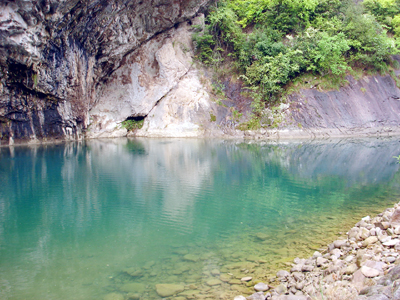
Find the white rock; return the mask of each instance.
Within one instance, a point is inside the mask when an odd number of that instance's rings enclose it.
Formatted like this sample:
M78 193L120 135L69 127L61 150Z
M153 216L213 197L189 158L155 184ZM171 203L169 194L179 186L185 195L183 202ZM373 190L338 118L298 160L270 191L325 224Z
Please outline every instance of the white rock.
M320 252L316 251L315 251L312 257L315 258L322 257L322 254Z
M361 269L362 274L366 277L370 278L374 277L379 276L380 272L377 270L366 266L362 266Z
M394 240L390 240L388 241L383 243L384 246L390 247L394 246L399 243L399 240L397 239L392 239Z
M370 216L365 216L367 217L362 218L363 221L368 222L371 220Z
M266 284L262 282L258 283L254 286L254 288L256 291L260 291L263 292L268 290L269 288L270 287Z
M253 280L252 279L252 277L250 276L245 277L241 278L241 281L245 282Z
M247 300L246 297L245 297L241 295L234 297L234 300Z

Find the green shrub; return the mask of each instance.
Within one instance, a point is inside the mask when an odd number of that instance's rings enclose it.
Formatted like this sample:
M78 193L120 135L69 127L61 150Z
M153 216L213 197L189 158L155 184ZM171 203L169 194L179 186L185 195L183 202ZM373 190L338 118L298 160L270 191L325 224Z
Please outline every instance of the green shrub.
M144 123L144 119L136 120L138 119L132 118L128 118L128 119L124 121L121 123L121 127L127 129L127 131L131 131L133 130L142 128Z

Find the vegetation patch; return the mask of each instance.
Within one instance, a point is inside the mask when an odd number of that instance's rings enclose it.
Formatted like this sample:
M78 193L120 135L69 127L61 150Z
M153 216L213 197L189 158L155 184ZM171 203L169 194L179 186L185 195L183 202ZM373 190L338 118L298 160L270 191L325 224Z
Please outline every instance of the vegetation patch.
M146 117L130 117L121 123L121 128L124 128L128 130L129 131L137 130L142 128L144 123L144 118Z
M204 31L199 27L193 37L198 60L222 74L225 68L235 72L246 85L249 94L253 99L253 113L247 127L255 129L260 126L264 109L279 104L287 94L301 88L315 88L321 90L337 89L346 83L346 75L360 74L387 73L399 63L392 61L391 55L398 53L400 42L400 0L367 0L356 3L352 0L220 0L208 11ZM215 84L214 93L223 96L223 90Z

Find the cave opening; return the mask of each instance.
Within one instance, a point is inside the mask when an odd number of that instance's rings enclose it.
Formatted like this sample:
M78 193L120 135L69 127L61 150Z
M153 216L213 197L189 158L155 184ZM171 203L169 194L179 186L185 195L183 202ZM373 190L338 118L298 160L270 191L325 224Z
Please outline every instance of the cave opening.
M129 131L140 129L143 127L144 121L146 117L147 116L130 116L121 123L123 128L125 128Z

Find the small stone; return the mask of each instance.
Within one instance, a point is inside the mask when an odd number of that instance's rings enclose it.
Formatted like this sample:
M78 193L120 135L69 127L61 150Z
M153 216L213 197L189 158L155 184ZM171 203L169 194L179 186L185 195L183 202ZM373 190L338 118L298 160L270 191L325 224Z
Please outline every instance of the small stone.
M278 271L276 275L278 278L282 278L289 277L290 275L290 273L289 272L284 270L279 270L281 271Z
M275 291L279 294L285 294L287 291L287 287L285 285L282 284L278 285L275 289Z
M256 233L255 236L259 239L263 241L267 240L269 237L269 235L259 232L261 233Z
M314 267L315 266L309 265L303 265L301 270L303 271L301 272L309 272L313 271Z
M239 280L237 279L230 279L228 283L232 285L236 285L241 284L243 283Z
M254 288L255 290L259 292L264 292L268 290L269 288L270 287L266 284L262 282L258 283L254 286Z
M379 239L375 236L371 236L367 238L362 242L363 247L367 247L372 244L376 243L378 240Z
M296 264L298 265L294 265L291 269L290 272L302 272L302 266L304 265Z
M103 299L106 300L124 300L124 295L117 293L110 293L106 295Z
M122 285L120 288L121 291L129 293L138 293L140 294L144 292L145 290L145 285L141 283L131 282L132 283L127 283Z
M316 251L315 251L312 257L315 258L322 257L322 254L320 252Z
M318 257L316 260L316 264L318 268L319 267L327 263L328 261L328 260L322 257Z
M396 258L391 256L391 257L384 258L386 259L384 260L388 263L392 263L396 261Z
M241 281L245 282L253 280L252 279L252 277L248 276L246 277L241 278Z
M298 290L302 290L304 287L304 282L302 281L297 283L296 282L295 288Z
M197 262L200 258L199 256L192 254L188 254L184 256L183 259L187 261Z
M367 239L365 238L369 237L370 233L368 229L364 227L362 227L361 229L360 227L359 235L361 239Z
M219 278L224 282L229 282L227 281L231 280L232 276L231 276L227 274L221 274Z
M141 297L141 295L137 293L128 293L127 296L129 300L139 300Z
M258 293L254 293L248 297L246 298L249 300L265 300L265 296L264 296L263 292L256 292Z
M349 264L351 265L347 266L344 272L344 274L351 275L358 270L358 266L355 264Z
M162 297L169 297L181 292L184 291L184 287L183 285L171 284L156 284L156 290L158 295Z
M390 219L390 222L392 226L400 225L400 208L397 208L392 215Z
M337 258L339 258L342 254L342 252L338 249L333 249L330 253Z
M234 300L247 300L246 297L245 297L241 295L234 297Z
M215 276L220 275L220 271L217 269L213 269L212 271L211 269L211 274Z
M370 278L374 277L379 276L380 272L377 270L366 266L362 266L361 269L362 274L366 277Z
M333 242L335 248L340 248L346 244L348 242L345 240L337 240Z
M399 243L399 240L397 239L392 239L394 240L390 240L388 241L383 243L384 246L390 247L394 246Z
M344 260L348 263L350 263L355 257L352 255L348 255L350 256L347 256Z
M372 219L371 218L370 216L365 216L367 217L362 218L362 221L368 222Z
M223 282L218 279L211 279L207 281L206 280L206 284L210 286L214 286L222 284L222 283Z

